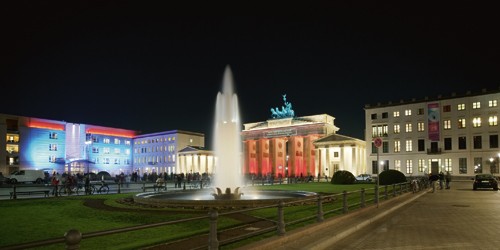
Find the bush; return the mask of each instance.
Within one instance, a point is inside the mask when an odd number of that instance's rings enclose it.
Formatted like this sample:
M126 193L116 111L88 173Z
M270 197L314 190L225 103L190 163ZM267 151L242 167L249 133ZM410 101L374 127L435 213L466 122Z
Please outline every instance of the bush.
M401 172L397 170L391 169L383 171L379 174L379 184L382 185L390 185L405 182L407 181L405 175Z
M351 172L343 170L342 170L335 172L331 180L331 183L334 184L352 184L356 181L355 177Z

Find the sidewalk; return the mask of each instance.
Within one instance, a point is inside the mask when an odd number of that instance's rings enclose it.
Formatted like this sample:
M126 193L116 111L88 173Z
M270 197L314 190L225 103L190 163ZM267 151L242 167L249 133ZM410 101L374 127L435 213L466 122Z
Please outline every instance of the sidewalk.
M239 249L371 249L488 249L500 249L500 238L497 236L500 230L500 210L500 192L490 190L483 190L473 191L471 181L452 182L451 190L442 190L436 189L435 194L429 191L422 191L416 194L407 193L380 203L378 208L374 205L354 211L346 215L326 220L324 222L289 232L284 236L277 236L245 246Z

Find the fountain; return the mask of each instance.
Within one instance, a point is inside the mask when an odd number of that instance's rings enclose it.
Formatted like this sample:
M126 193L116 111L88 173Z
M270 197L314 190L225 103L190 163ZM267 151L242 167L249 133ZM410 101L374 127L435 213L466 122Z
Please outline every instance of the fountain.
M135 202L157 206L202 208L213 207L252 207L264 205L275 204L281 200L299 199L317 195L316 193L301 191L258 191L254 190L250 187L245 187L242 171L241 146L242 144L240 133L241 127L237 95L234 93L232 73L229 66L226 66L223 78L223 85L222 92L217 93L216 106L216 111L214 125L214 150L217 161L214 173L213 190L192 190L172 191L161 193L143 193L139 194L134 197ZM221 191L225 188L225 192Z

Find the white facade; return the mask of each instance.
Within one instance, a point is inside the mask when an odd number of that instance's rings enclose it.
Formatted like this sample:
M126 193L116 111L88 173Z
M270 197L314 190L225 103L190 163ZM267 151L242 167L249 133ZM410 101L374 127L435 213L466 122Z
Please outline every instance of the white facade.
M375 106L365 105L365 135L366 145L373 145L367 148L367 157L368 173L377 174L377 164L381 169L396 169L408 176L416 176L431 173L450 171L453 176L470 177L477 173L492 173L498 176L499 154L499 130L498 119L500 115L499 105L500 99L500 91L483 91L479 93L467 93L463 95L452 94L447 97L439 96L435 99L425 98L421 100L402 101L398 103L379 104ZM379 150L377 163L377 151L372 142L377 136L383 140L383 144Z
M179 151L187 146L204 147L204 134L186 131L176 130L163 132L141 135L134 138L134 147L133 145L134 155L133 162L134 170L140 174L147 173L165 173L169 174L182 173L178 168L178 161L177 156Z

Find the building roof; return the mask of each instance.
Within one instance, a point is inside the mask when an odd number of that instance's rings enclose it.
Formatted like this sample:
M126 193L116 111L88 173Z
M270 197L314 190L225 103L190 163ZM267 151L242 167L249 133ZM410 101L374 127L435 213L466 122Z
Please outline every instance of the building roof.
M333 133L325 136L314 141L314 144L330 144L336 142L348 142L346 141L352 142L365 143L365 141L355 138L343 135Z

